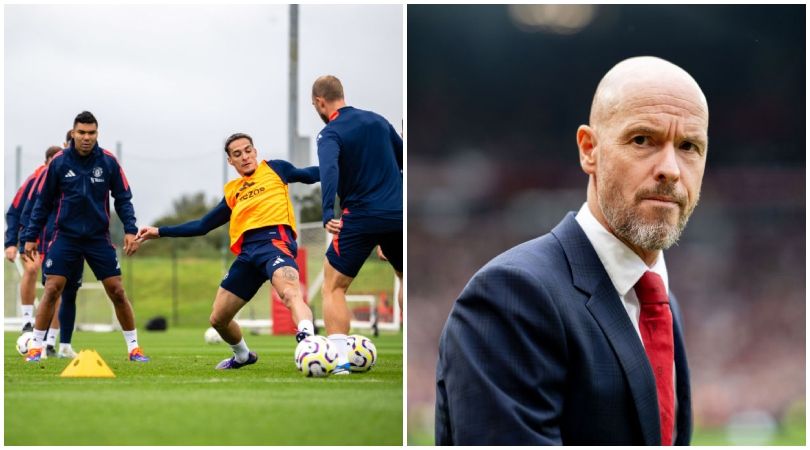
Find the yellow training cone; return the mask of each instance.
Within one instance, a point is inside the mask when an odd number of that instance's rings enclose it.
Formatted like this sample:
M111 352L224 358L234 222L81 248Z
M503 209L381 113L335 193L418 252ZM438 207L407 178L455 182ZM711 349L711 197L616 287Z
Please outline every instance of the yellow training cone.
M100 378L115 378L114 374L101 357L95 350L82 350L68 365L61 374L61 377L77 377Z

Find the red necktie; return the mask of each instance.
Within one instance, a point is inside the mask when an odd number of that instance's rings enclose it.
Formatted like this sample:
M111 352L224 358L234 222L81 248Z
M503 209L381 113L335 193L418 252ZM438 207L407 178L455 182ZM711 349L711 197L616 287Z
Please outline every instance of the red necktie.
M647 270L634 287L640 306L639 327L643 343L655 377L658 397L662 445L672 445L672 437L674 425L674 398L673 377L674 355L673 321L665 286L661 277L653 272Z

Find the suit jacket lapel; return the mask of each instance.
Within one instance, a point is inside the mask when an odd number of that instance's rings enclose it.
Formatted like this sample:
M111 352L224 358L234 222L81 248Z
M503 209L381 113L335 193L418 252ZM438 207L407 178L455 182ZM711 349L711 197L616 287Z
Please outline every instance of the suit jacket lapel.
M660 445L660 425L658 412L657 395L653 372L647 359L645 350L609 277L591 244L574 218L574 213L569 213L552 232L562 245L571 268L574 285L590 296L586 306L603 331L620 362L638 413L641 430L646 445Z

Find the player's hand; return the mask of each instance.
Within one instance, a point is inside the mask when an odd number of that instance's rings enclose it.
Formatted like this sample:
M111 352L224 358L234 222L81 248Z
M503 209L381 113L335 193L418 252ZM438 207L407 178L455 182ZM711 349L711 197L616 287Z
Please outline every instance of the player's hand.
M378 257L383 261L388 261L388 260L383 253L381 247L379 246L376 247Z
M139 230L136 236L137 243L141 243L147 240L160 238L158 227L147 226L149 227L144 227Z
M136 239L136 235L132 234L126 234L124 238L124 250L126 255L131 256L138 250L140 243Z
M24 253L20 256L24 260L36 261L38 258L37 242L26 242L25 244Z
M14 262L16 258L18 251L17 247L15 246L10 246L5 249L5 256L10 262Z
M331 219L330 221L326 223L325 227L328 232L332 234L339 234L340 231L342 227L342 220L335 219Z

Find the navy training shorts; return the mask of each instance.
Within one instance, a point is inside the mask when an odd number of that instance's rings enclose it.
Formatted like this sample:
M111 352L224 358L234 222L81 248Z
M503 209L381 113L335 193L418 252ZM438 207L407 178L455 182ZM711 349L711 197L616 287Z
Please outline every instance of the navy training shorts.
M71 265L72 273L66 276L67 279L65 289L73 288L73 289L78 290L82 284L84 265L83 257L80 264ZM38 243L38 250L40 253L40 262L43 263L46 259L46 254L50 240L52 236L48 236L48 240L44 240L40 239ZM46 284L47 277L43 270L41 273L41 281L43 286Z
M326 252L326 257L330 264L339 272L344 275L352 278L356 277L365 261L375 246L380 245L382 252L396 271L402 273L403 269L403 232L402 221L366 216L358 216L344 211L341 230L333 239Z
M269 239L265 241L244 243L240 253L232 264L220 285L224 289L232 293L247 302L251 300L264 282L272 279L274 272L281 267L289 266L298 271L298 267L295 259L297 255L297 244L295 240L285 237L278 239Z
M74 238L61 235L57 232L52 241L48 244L42 266L43 275L57 275L80 281L85 259L98 280L103 280L110 277L121 275L120 265L113 245L107 235L89 238Z

